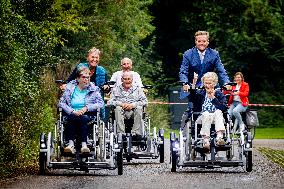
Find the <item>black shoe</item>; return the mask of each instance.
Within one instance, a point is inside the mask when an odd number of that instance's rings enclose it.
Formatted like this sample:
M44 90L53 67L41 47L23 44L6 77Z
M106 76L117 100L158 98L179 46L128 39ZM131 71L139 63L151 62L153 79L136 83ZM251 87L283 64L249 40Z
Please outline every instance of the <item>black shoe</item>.
M142 135L141 135L136 134L132 136L132 140L135 141L141 141L143 139Z

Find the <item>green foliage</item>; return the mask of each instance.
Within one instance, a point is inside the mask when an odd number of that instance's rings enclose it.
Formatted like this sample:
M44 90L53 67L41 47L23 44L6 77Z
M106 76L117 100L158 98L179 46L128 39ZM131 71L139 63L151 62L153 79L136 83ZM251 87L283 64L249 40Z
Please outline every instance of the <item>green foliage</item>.
M152 59L154 40L150 35L155 28L150 23L152 19L146 7L153 2L149 0L106 0L102 1L78 0L48 0L14 1L2 0L0 4L0 58L2 62L0 66L0 121L1 125L0 134L0 154L1 176L10 176L20 171L25 171L37 166L39 138L41 132L47 133L53 129L55 122L56 106L58 93L54 79L66 79L72 65L85 58L85 54L91 47L95 46L103 50L103 54L101 63L111 73L120 67L120 59L126 56L134 60L135 69L141 72L145 82L151 83L150 77L154 75L158 76L159 72L154 72L155 69L160 70L161 63L158 64Z
M265 127L263 128L272 127L284 127L284 116L283 118L284 112L284 108L282 107L249 107L252 109L257 109L258 111L258 115L260 123L260 127ZM283 94L280 93L280 91L274 91L273 95L271 95L271 92L267 92L264 91L260 92L254 92L249 95L250 103L252 103L256 102L260 104L282 104L284 103L283 98L284 100Z

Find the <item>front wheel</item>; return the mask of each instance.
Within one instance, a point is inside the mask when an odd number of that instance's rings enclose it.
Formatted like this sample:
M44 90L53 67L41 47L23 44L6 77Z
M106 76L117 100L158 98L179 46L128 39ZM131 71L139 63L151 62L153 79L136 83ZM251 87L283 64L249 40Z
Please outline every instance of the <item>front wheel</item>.
M175 151L172 151L171 156L172 160L171 158L172 161L170 162L172 163L171 172L176 172L177 160L177 155Z
M161 144L159 146L160 163L164 163L164 141L163 141L163 144ZM164 140L164 139L163 139Z
M252 151L247 151L246 160L246 170L247 172L251 172L252 170Z
M47 159L47 155L46 152L40 152L39 157L39 167L40 175L45 175L46 173L46 165L47 167L46 163Z

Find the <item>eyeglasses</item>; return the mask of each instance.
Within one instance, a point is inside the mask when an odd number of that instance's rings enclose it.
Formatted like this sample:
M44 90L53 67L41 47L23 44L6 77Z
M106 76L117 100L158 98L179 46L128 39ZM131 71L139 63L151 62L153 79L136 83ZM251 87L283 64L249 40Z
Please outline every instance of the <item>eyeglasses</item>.
M90 79L90 76L81 76L82 79Z

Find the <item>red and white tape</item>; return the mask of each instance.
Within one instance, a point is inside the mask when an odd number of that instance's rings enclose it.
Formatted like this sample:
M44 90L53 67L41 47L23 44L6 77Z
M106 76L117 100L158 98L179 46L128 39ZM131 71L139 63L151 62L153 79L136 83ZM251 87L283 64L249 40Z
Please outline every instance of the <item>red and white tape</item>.
M150 101L149 104L155 104L170 105L185 105L189 103L182 103L174 102L170 102L154 101ZM266 107L284 107L284 105L272 104L249 104L249 106L253 106Z

